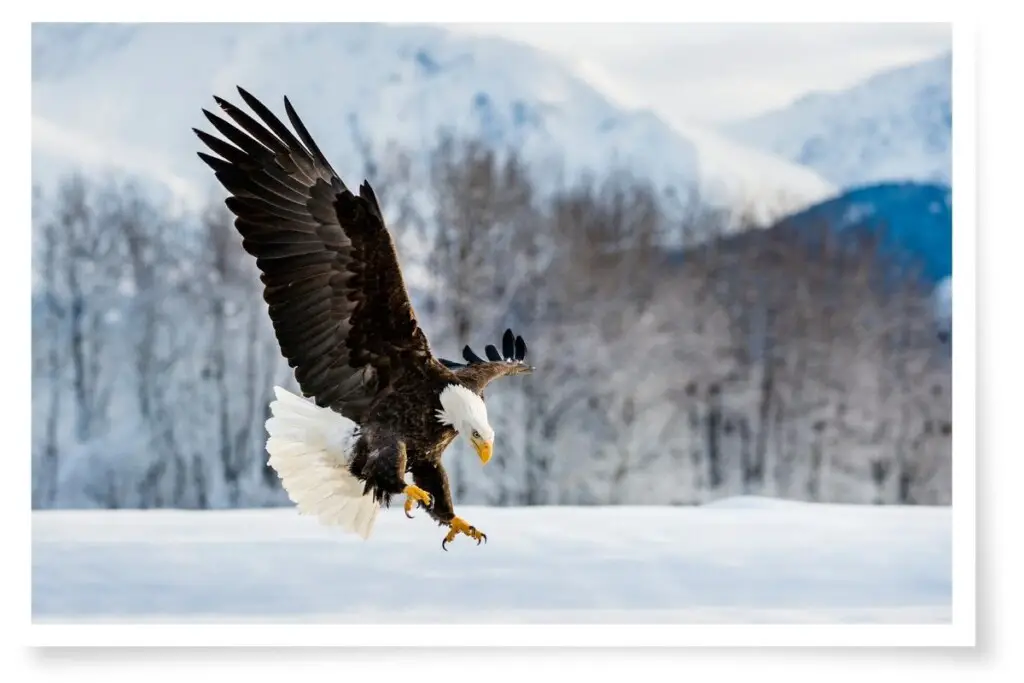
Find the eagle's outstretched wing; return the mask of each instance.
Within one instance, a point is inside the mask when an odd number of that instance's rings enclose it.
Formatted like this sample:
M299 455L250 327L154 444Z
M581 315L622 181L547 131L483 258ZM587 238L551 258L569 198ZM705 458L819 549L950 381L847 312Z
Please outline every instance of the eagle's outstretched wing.
M295 135L255 97L239 87L241 97L263 123L220 98L214 100L236 125L203 109L203 113L228 142L194 129L199 138L218 156L199 153L231 195L226 201L247 252L256 257L277 341L305 395L359 423L374 396L410 368L424 367L431 357L428 342L417 321L403 279L394 245L373 192L365 181L355 196L332 168L285 97L285 109Z
M521 336L514 335L510 329L506 329L502 341L502 349L500 353L494 345L487 345L484 350L488 360L481 359L467 344L463 350L464 364L444 359L439 359L461 382L481 396L487 384L498 377L530 373L535 369L525 363L527 345Z

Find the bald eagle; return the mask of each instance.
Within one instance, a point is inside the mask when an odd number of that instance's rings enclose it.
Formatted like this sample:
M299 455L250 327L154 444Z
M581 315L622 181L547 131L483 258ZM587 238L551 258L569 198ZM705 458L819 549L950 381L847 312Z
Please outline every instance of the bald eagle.
M393 496L404 495L406 516L418 505L447 530L442 549L460 533L480 543L487 535L455 514L442 454L458 435L464 434L484 465L492 458L495 437L483 398L484 388L495 378L530 373L524 340L506 329L500 354L494 344L485 347L486 361L466 346L462 364L434 356L411 304L392 239L371 186L365 180L355 195L342 181L314 141L286 97L283 104L294 133L261 102L240 87L239 94L259 120L219 97L213 98L230 121L202 109L205 116L226 141L195 128L196 135L217 156L198 152L230 195L226 200L245 251L255 257L278 346L294 372L302 397L276 386L267 426L269 463L299 511L368 539L381 505L388 506Z

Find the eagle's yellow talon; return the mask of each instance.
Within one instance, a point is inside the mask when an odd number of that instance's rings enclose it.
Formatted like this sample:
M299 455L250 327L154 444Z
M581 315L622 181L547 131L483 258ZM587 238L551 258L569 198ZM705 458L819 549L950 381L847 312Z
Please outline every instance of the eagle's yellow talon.
M411 511L415 506L416 502L422 502L425 507L429 507L431 502L431 498L429 494L422 489L414 485L407 485L404 490L404 493L407 497L404 506L405 513L407 517L412 518Z
M486 535L467 523L459 517L454 517L449 524L450 530L442 542L442 549L447 550L446 545L454 540L455 536L460 533L464 534L477 541L477 545L486 541Z

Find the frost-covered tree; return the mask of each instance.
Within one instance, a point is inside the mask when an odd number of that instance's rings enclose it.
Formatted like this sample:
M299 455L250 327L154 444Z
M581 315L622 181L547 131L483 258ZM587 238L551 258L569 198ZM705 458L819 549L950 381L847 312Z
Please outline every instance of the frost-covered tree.
M457 444L447 456L455 497L468 503L503 505L572 504L695 504L727 495L755 494L858 503L948 504L951 499L951 379L949 345L935 334L930 292L881 246L881 230L844 234L831 225L766 227L744 217L742 207L713 207L688 188L669 195L642 179L615 172L552 184L509 149L496 151L480 141L442 139L424 167L407 149L358 147L395 239L414 305L436 354L458 360L467 343L479 352L509 327L527 339L536 373L488 391L488 409L499 436L495 458L483 469ZM35 193L33 212L33 506L170 507L201 508L284 504L288 501L266 460L264 423L275 383L297 390L277 347L256 269L221 201L194 215L160 203L130 183L94 182L74 175L54 190Z

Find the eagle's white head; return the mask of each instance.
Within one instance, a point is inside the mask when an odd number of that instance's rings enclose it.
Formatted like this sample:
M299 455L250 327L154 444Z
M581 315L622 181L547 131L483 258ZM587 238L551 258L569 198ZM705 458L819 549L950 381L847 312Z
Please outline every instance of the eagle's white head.
M442 409L437 412L437 417L442 424L450 425L469 440L484 465L488 462L493 452L494 432L488 421L486 405L478 395L464 386L456 384L450 384L441 391L440 398Z

